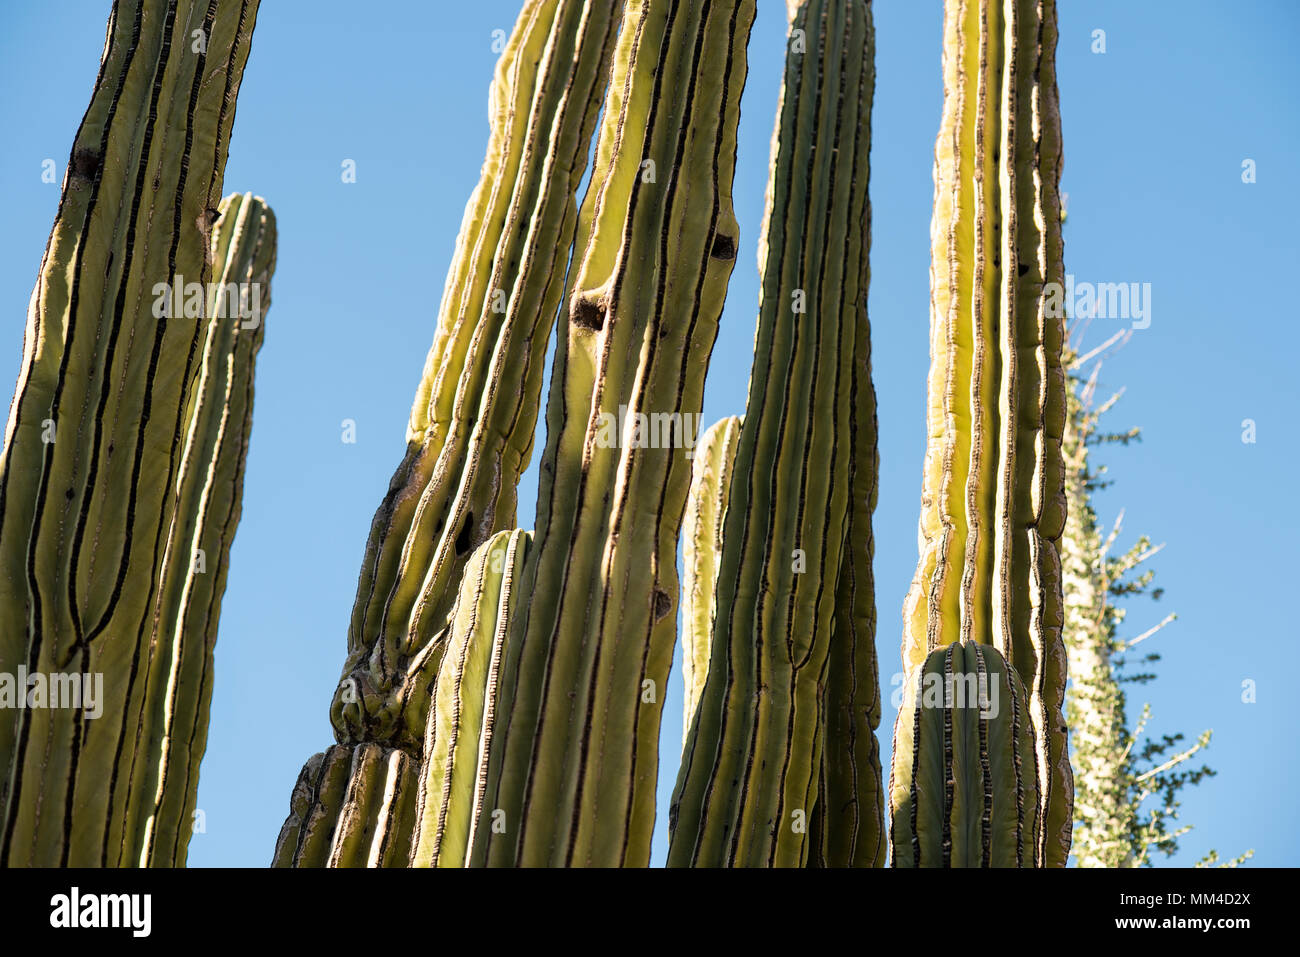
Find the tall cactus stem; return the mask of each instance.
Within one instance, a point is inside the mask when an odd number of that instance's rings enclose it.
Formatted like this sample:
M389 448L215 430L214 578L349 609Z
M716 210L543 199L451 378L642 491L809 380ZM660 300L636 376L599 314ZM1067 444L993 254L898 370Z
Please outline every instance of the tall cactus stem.
M472 861L496 865L646 865L650 859L661 710L676 633L676 551L706 370L738 242L731 197L740 96L746 72L745 45L754 14L754 0L627 0L610 79L592 184L584 200L548 407L548 442L541 469L536 540L523 576L528 610L514 620L502 676L502 697L513 702L507 725L493 741L487 794L503 830L479 828Z
M815 817L828 724L825 698L842 566L854 557L846 546L850 491L871 490L875 477L853 471L874 468L873 415L867 367L868 164L874 54L870 6L861 0L808 0L795 13L773 146L773 167L764 232L762 296L748 400L732 475L718 570L709 670L673 797L669 866L802 866L810 861L809 823ZM854 669L860 662L836 651L836 667ZM842 623L841 645L865 619ZM869 506L854 533L869 538ZM866 713L853 727L864 730L870 722Z
M43 676L46 681L103 683L91 716L88 706L0 708L0 861L12 865L164 865L184 862L211 680L211 654L229 544L237 517L253 358L261 330L232 330L226 321L205 323L202 291L181 314L170 314L160 288L213 280L213 230L220 227L222 178L238 92L257 14L257 0L226 4L193 0L118 0L113 7L92 100L74 139L56 219L29 308L22 362L0 460L0 672ZM275 234L268 215L257 231L262 245L251 264L243 249L236 265L270 274ZM206 550L205 573L191 573L194 545Z
M904 667L914 668L934 650L963 639L993 644L1023 678L1029 693L1040 780L1040 866L1063 866L1069 850L1072 786L1062 711L1067 662L1061 635L1063 608L1058 542L1064 528L1065 502L1061 441L1065 426L1064 309L1058 309L1063 272L1060 218L1061 137L1055 72L1056 12L1053 0L948 0L945 6L943 119L936 147L932 265L931 364L918 567L904 607Z

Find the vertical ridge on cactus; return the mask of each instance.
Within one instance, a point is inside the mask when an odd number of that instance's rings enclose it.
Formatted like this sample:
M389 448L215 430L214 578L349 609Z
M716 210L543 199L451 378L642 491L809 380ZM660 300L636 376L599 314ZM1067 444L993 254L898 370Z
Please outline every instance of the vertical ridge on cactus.
M214 329L194 315L158 315L159 287L212 279L212 230L220 219L222 177L237 97L258 7L256 0L220 5L184 0L118 0L112 11L94 94L74 141L58 211L29 309L22 363L0 461L0 670L33 674L104 676L99 719L87 719L83 708L7 708L0 717L0 860L7 864L90 865L183 862L195 776L204 741L211 648L230 538L235 530L256 334ZM208 548L206 582L191 577L189 548ZM237 356L214 354L210 335L235 336ZM269 274L274 235L268 216L260 265ZM190 38L197 30L207 39L197 50Z
M908 674L905 696L896 725L890 786L892 819L891 838L894 867L1030 867L1039 854L1038 800L1034 734L1030 725L1028 695L1016 672L991 645L963 640L938 648Z
M517 586L532 536L528 531L499 532L477 549L466 567L450 626L451 632L435 686L421 772L419 808L411 855L412 866L460 867L466 864L476 826L492 826L491 808L484 813L488 753L496 726L500 669L508 629L517 598Z
M809 862L808 824L817 796L827 729L824 696L842 563L862 557L845 548L850 493L874 487L874 476L854 473L874 466L873 408L867 375L868 166L874 49L869 5L861 0L808 0L794 17L774 143L768 219L764 226L762 299L747 405L736 454L719 557L709 669L673 797L669 866L798 866ZM869 505L857 524L856 533L869 538ZM854 669L859 662L836 656L839 667ZM868 623L859 616L846 629Z
M903 661L910 671L936 649L963 639L993 644L1027 683L1037 754L1040 800L1039 865L1062 866L1069 850L1071 779L1062 708L1066 677L1061 576L1057 545L1064 527L1065 505L1061 441L1065 425L1064 318L1049 308L1045 284L1063 282L1059 191L1061 139L1055 72L1056 14L1052 0L948 0L945 6L943 119L936 147L932 270L931 365L918 567L904 607Z
M740 96L746 73L745 46L754 15L754 0L627 0L612 70L591 185L584 200L548 405L547 447L542 461L535 542L526 565L522 590L531 600L514 622L502 674L502 699L513 702L507 723L493 738L487 793L503 829L478 830L473 864L646 865L650 859L661 709L676 633L676 544L690 476L686 434L701 409L703 382L735 256L737 228L731 202Z
M696 450L681 537L682 543L685 586L682 593L684 710L683 715L683 744L688 740L708 670L717 568L721 550L722 530L740 429L740 417L731 416L716 423L703 433Z

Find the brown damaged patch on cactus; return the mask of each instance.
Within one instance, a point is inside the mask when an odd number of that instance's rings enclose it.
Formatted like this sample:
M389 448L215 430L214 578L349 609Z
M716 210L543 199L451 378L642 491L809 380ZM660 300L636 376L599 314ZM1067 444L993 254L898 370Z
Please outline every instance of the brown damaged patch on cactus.
M102 162L102 156L99 151L88 147L77 147L72 154L71 184L75 186L92 183L95 179L100 169Z
M472 511L468 511L455 541L455 551L458 556L470 552L473 542L473 537L474 515Z
M655 621L663 620L672 610L672 600L666 591L661 588L656 588L654 594L654 609Z
M736 255L736 243L733 237L723 234L717 234L714 238L711 251L711 257L715 259L724 260L733 260Z
M607 304L603 299L599 300L586 297L575 298L571 313L571 319L574 325L580 328L599 333L603 328L607 312Z

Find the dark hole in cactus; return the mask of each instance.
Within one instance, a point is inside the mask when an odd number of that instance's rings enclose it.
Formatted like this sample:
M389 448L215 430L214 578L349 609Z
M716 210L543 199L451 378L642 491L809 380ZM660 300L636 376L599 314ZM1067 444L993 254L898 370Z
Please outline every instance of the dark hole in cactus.
M605 304L585 297L575 300L571 312L572 322L579 327L598 332L603 328L606 312Z
M98 151L83 147L75 150L73 154L72 163L74 176L86 180L92 180L100 168L101 156Z
M1018 275L1022 277L1028 273L1030 268L1026 263L1020 263L1018 267Z
M735 258L736 252L735 240L731 237L724 234L717 234L714 238L711 253L712 258L723 260L731 260Z
M454 543L456 555L459 556L469 551L472 543L472 533L474 517L472 511L467 512L463 523Z
M670 596L662 589L656 588L654 594L654 617L656 622L668 615L671 610L672 604Z

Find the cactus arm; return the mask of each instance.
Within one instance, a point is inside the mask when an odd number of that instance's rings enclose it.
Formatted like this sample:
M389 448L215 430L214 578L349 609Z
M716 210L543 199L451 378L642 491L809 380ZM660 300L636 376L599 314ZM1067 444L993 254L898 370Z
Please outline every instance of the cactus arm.
M855 356L865 356L865 282L867 183L872 66L871 27L866 3L833 0L803 4L793 24L807 34L808 53L791 48L775 137L762 296L753 371L724 526L709 671L675 794L669 865L796 865L807 860L807 829L796 826L814 807L824 730L822 696L845 536L852 443L850 402ZM796 572L795 549L805 556L807 567ZM806 296L806 316L794 306L799 295Z
M231 546L240 515L244 469L252 423L254 358L262 343L276 253L275 219L265 202L247 193L223 199L213 236L214 285L207 301L207 316L229 314L229 288L247 290L249 317L235 316L208 322L196 390L186 415L188 423L172 523L167 534L149 638L151 648L143 678L144 703L134 724L134 747L127 746L126 719L116 747L130 754L129 769L122 787L127 797L121 863L184 863L197 789L198 763L206 744L216 630ZM140 857L132 861L128 852L138 846ZM200 571L194 556L205 558Z
M257 11L257 0L230 4L120 0L113 9L94 95L74 142L60 205L29 310L23 360L0 463L0 670L105 675L100 719L86 720L82 709L24 709L5 713L1 725L0 860L13 864L169 863L184 839L167 834L178 822L157 820L152 834L122 824L132 728L121 727L158 708L167 685L145 681L153 605L178 583L160 581L165 535L190 516L177 516L175 499L204 342L203 324L194 318L154 316L155 284L211 280L209 252L234 109ZM192 709L202 721L205 694L188 679L174 686L177 720ZM198 760L202 744L197 738L176 765ZM151 764L147 775L184 781ZM207 44L196 52L190 37L202 30ZM175 815L170 789L161 802ZM146 788L147 801L160 801L154 787Z
M517 619L504 666L501 694L513 702L505 734L495 738L487 791L505 823L505 833L479 831L473 861L491 864L647 864L652 823L660 709L675 638L676 542L691 469L685 448L637 447L634 415L699 415L703 380L735 254L737 229L730 202L739 101L746 65L744 47L754 12L751 1L647 3L628 1L612 69L595 171L584 205L563 333L558 342L538 503L537 539L524 574L529 612ZM608 427L626 406L628 428Z
M932 270L932 357L927 418L929 430L920 525L920 560L904 609L903 665L911 670L933 650L962 639L994 644L1025 681L1037 753L1041 865L1062 866L1068 854L1072 788L1062 711L1066 671L1058 542L1064 527L1064 477L1061 450L1065 411L1065 381L1061 362L1064 316L1050 313L1044 284L1063 282L1059 192L1061 140L1055 73L1056 16L1054 3L1007 0L989 4L948 0L945 18L945 92L943 120L936 148Z
M490 827L491 817L483 815L483 789L486 777L486 758L495 728L500 662L517 593L516 587L532 534L518 530L496 534L476 550L466 567L450 626L451 632L435 686L421 772L418 820L410 853L412 866L460 867L466 863L473 830L481 822Z
M896 725L891 779L892 849L894 867L1031 867L1037 855L1037 780L1034 770L1034 738L1028 715L1028 696L1017 674L991 645L962 641L938 648L908 675L904 702Z
M682 594L684 707L683 720L683 743L687 741L706 679L710 654L713 608L718 561L721 550L722 525L726 510L731 477L740 430L740 418L733 416L714 424L701 437L695 455L682 532L683 567L687 585Z
M330 713L340 740L391 740L417 754L422 744L428 685L442 652L428 647L444 628L462 568L474 547L495 531L513 526L517 479L528 464L546 350L559 301L576 217L575 191L582 176L619 15L616 0L528 0L499 64L490 97L491 136L480 182L468 205L440 309L438 329L413 405L406 454L375 517L365 555L349 636L349 658Z

